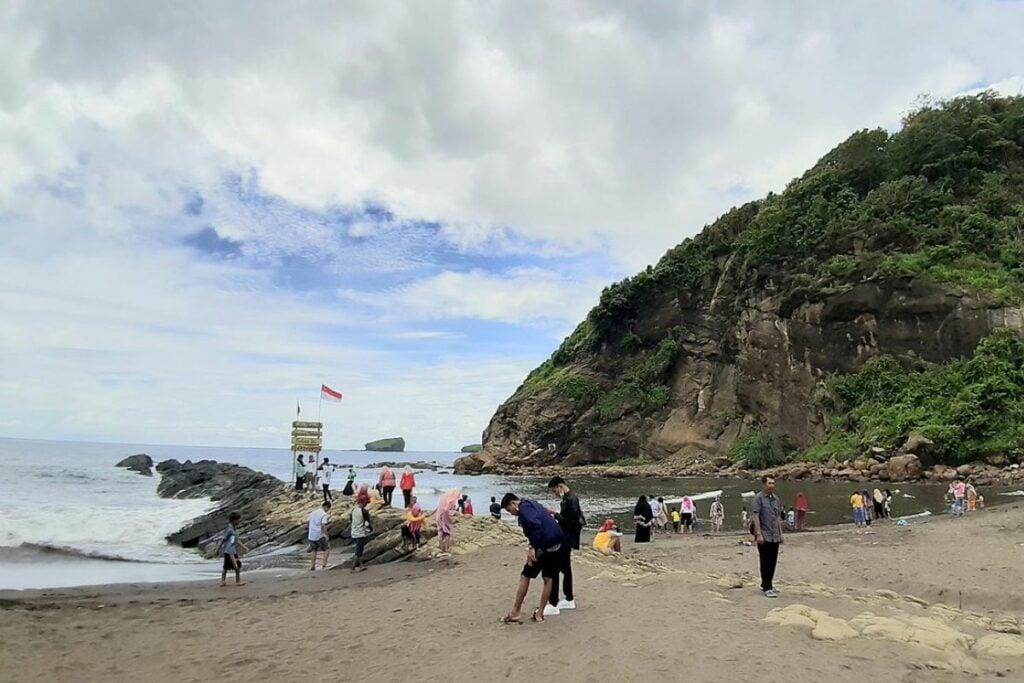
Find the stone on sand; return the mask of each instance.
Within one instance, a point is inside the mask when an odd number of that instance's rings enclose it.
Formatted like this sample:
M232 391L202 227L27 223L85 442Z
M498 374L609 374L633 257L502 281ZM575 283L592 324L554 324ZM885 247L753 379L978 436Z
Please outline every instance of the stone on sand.
M1024 657L1024 639L1014 635L1005 633L993 633L980 638L974 646L973 651L980 655L994 657Z
M819 618L811 634L815 640L830 641L841 641L856 637L859 634L843 620L832 616L824 615Z

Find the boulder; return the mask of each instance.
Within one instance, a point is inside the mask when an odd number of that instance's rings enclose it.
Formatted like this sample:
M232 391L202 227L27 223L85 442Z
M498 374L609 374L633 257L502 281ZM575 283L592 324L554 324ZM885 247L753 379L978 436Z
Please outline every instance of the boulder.
M869 466L869 462L865 459L859 458L854 460L851 466L853 469L858 471L867 469Z
M897 455L890 459L888 463L888 471L891 480L896 481L914 480L920 478L923 469L921 461L916 454L909 453L902 455Z
M386 452L404 452L406 443L403 437L394 437L381 439L369 442L365 444L365 450L369 451Z
M153 476L153 461L151 457L146 454L136 454L125 458L116 464L116 467L120 467L148 476Z
M988 464L997 467L1003 467L1007 465L1009 461L1005 455L1001 454L989 455L985 460Z
M899 450L899 454L916 454L924 467L929 467L935 464L935 445L932 440L918 433L911 433Z
M732 461L728 457L724 456L718 456L713 458L711 462L714 467L718 469L722 469L732 466Z
M968 476L974 473L974 468L971 464L966 464L960 466L956 468L956 473L961 476Z
M955 469L950 468L944 471L940 477L943 481L950 482L955 480L959 476Z

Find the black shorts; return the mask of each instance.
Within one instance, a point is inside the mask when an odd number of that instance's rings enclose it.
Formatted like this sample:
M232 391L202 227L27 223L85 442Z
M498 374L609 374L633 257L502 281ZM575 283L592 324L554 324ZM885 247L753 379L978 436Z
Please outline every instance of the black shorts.
M692 526L693 517L692 513L682 513L681 518L682 524L687 527Z
M233 571L237 568L235 562L237 562L237 567L240 572L241 567L241 563L237 555L234 555L225 553L223 556L223 569L229 571Z
M367 540L365 537L354 539L355 543L355 557L361 558L363 554Z
M531 580L540 576L546 578L556 578L562 565L562 553L558 550L551 550L540 553L537 558L537 561L532 564L525 564L521 574Z
M317 540L309 540L309 548L308 552L327 551L329 547L328 542L326 537L322 537Z

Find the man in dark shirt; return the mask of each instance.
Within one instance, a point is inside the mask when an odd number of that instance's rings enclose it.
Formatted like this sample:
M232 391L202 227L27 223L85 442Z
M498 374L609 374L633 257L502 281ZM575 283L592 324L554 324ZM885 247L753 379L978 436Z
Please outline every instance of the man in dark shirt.
M519 623L521 619L520 614L531 580L539 575L543 576L544 586L539 607L533 613L533 621L544 621L544 607L549 603L553 581L559 571L560 553L561 547L564 541L562 531L549 512L537 502L526 499L520 500L514 493L506 493L501 502L502 509L517 517L519 524L530 545L521 575L513 608L502 620L505 623Z
M752 517L754 532L760 558L761 589L766 597L773 598L779 597L772 584L776 568L780 546L784 541L781 520L782 505L778 498L774 495L775 481L772 477L762 477L763 489L755 498L752 504Z
M492 517L496 520L501 520L501 505L497 502L495 497L491 497L491 502L489 510Z
M564 600L559 600L558 576L555 577L550 601L550 608L545 608L545 615L557 615L561 609L575 609L573 578L571 563L571 551L580 549L580 534L585 523L578 498L571 490L563 478L555 475L547 484L550 491L561 499L560 511L554 515L562 530L565 541L562 546L559 571L562 575Z

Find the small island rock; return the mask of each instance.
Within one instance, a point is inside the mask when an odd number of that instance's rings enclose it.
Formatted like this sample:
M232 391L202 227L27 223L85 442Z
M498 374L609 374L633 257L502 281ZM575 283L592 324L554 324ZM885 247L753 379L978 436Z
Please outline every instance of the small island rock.
M405 440L401 437L395 437L376 440L365 444L365 450L369 451L388 452L404 452L405 446Z
M148 476L153 476L153 461L151 457L146 454L136 454L125 458L116 464L116 467L121 467Z

